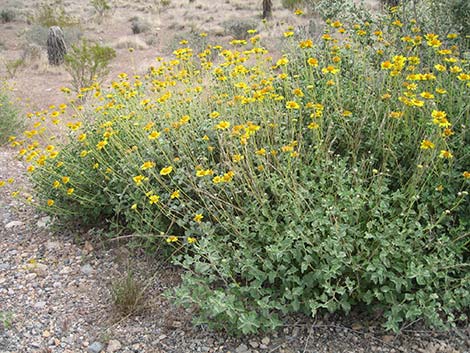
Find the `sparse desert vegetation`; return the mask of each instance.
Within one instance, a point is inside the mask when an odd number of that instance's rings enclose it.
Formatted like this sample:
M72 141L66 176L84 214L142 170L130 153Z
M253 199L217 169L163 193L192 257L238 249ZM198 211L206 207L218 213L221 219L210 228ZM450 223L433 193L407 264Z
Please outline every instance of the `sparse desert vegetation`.
M42 4L34 13L15 16L3 23L14 26L5 41L3 73L12 90L0 94L0 120L8 122L0 133L18 159L24 161L31 187L19 185L12 195L47 215L58 225L104 229L110 241L130 240L130 245L180 269L181 281L164 293L165 299L190 311L195 324L238 336L279 330L293 316L333 315L373 317L387 334L404 332L408 327L448 331L468 327L470 302L470 100L470 47L468 7L464 0L419 0L402 3L342 1L225 1L213 4L203 1L106 2L93 0L86 6L59 2ZM63 66L31 65L45 59L38 55L17 57L20 47L32 42L44 49L41 31L51 26L63 26L67 50ZM112 301L126 316L143 307L143 286L130 273L112 285ZM79 22L84 13L98 13L100 21ZM24 111L26 128L19 130L18 111ZM67 39L67 28L81 33ZM0 186L15 185L5 178ZM12 105L14 95L24 101Z

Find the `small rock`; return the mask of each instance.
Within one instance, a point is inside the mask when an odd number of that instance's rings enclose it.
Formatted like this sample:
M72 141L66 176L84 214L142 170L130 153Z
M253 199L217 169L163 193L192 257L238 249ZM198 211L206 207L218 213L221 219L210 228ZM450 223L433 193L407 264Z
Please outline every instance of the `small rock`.
M90 264L86 264L81 267L81 271L83 274L88 275L92 274L94 270L93 269L91 265Z
M297 337L298 336L300 331L299 327L294 327L294 329L292 331L292 335L293 337Z
M92 344L88 346L87 351L89 353L100 353L103 349L104 348L102 343L98 342L93 342Z
M1 263L0 266L0 271L3 270L8 270L10 268L9 264L3 263Z
M41 309L45 308L45 307L47 303L44 301L40 301L34 304L34 306L35 309Z
M363 329L363 325L360 323L356 323L358 322L354 323L353 323L351 327L352 329L356 331L361 330Z
M42 228L46 228L49 224L51 220L52 219L48 216L47 216L40 218L37 223L37 227Z
M10 229L15 227L22 226L24 223L20 221L12 221L10 222L5 225L5 229Z
M383 337L382 335L382 339L385 343L389 343L393 341L395 337L391 335L384 335Z
M241 344L236 348L235 352L238 353L248 353L250 352L248 348L245 344L241 343L243 344Z
M172 327L176 328L180 328L182 325L182 323L178 321L174 321L173 320Z
M60 270L59 274L64 275L62 274L67 274L71 272L71 268L67 266L65 267L61 270Z
M262 344L266 346L268 346L270 342L270 338L268 337L264 337L261 341Z
M113 353L121 349L121 343L119 341L115 340L110 340L108 343L107 349L106 352L109 353Z
M252 348L257 348L259 347L259 343L255 341L250 341L249 344Z

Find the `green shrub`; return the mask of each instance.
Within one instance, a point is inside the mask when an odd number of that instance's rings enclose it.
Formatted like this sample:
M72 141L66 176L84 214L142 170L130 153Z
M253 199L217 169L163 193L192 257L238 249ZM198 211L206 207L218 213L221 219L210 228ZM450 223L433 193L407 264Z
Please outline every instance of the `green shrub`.
M58 26L62 28L69 27L77 26L79 23L78 19L68 14L67 13L64 6L62 0L55 0L50 2L45 2L39 5L32 15L29 19L30 22L37 25L48 28L52 26Z
M99 16L103 16L107 11L111 9L111 7L107 0L90 0L90 2L93 7Z
M22 127L22 124L20 123L18 110L13 104L10 99L5 88L0 87L0 145L4 144L8 139L11 136Z
M384 327L397 331L405 324L421 319L431 326L446 327L469 319L464 315L470 306L470 257L468 236L470 207L468 192L470 184L469 101L470 63L463 59L453 43L440 42L434 33L423 33L415 39L415 22L402 23L398 13L369 22L353 22L351 27L331 19L315 47L312 40L297 42L290 36L291 49L274 62L266 49L256 46L260 36L251 37L243 48L238 40L235 48L211 47L196 56L188 45L175 50L173 60L160 62L143 76L131 78L121 73L107 91L95 84L91 89L97 99L87 112L77 107L66 125L71 133L58 154L51 145L32 159L33 177L39 207L63 220L78 218L89 223L109 222L143 240L142 246L151 250L168 243L176 261L187 270L174 296L175 302L198 309L198 321L236 333L249 333L279 327L284 315L299 312L314 315L321 311L348 312L354 307L384 312ZM222 62L209 61L215 51ZM337 34L346 37L344 42L336 41Z
M72 77L72 85L76 92L80 92L81 89L91 86L95 81L98 82L108 73L108 67L110 62L116 55L115 50L109 47L101 46L98 44L91 45L87 40L82 40L81 45L72 45L71 49L65 57L65 69Z
M221 24L225 31L228 35L232 35L234 39L242 40L247 39L250 35L247 31L255 29L258 27L258 23L256 21L248 19L231 19L226 21Z
M135 16L136 17L131 18L130 23L131 21L131 29L133 33L133 34L137 34L144 33L149 31L151 26L149 22L139 17Z
M282 0L281 2L283 7L287 9L293 10L303 5L304 1L305 0Z
M2 9L0 12L0 19L1 23L8 23L14 21L16 17L16 13L13 9L7 8L6 9Z

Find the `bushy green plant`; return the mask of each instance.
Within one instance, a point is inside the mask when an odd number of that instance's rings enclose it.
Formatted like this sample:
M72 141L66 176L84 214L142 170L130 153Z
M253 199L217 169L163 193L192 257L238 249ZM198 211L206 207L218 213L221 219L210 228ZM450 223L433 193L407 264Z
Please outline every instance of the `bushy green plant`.
M134 35L135 34L144 33L149 31L151 27L149 22L145 20L140 17L134 16L136 17L131 18L130 23L131 21L131 29Z
M111 7L107 0L90 0L90 2L93 7L99 16L103 16L105 13L111 9Z
M256 29L258 25L256 21L248 19L230 19L222 23L222 26L225 30L228 35L232 35L236 39L243 40L248 38L250 36L248 32L250 30Z
M6 9L2 9L0 12L0 19L1 23L8 23L14 21L14 20L16 17L16 13L13 9L7 8Z
M45 2L41 4L34 12L32 16L30 16L29 21L34 24L44 27L48 28L52 26L58 26L62 28L76 26L79 22L77 18L75 18L67 13L63 4L62 0L55 0L51 2Z
M464 314L470 306L469 250L470 206L468 195L470 183L469 62L462 59L455 42L442 42L435 33L417 33L416 21L404 22L399 12L384 16L346 26L340 20L330 20L316 46L311 39L296 40L295 33L284 34L291 47L282 57L274 61L255 35L246 41L233 40L234 47L213 46L195 56L185 41L174 53L174 60L161 60L141 78L120 74L108 92L95 84L90 88L97 100L89 112L77 106L65 125L71 133L59 152L53 145L30 152L24 147L21 151L30 162L39 207L60 218L110 222L141 239L149 249L168 243L187 272L174 296L177 303L198 308L198 321L237 333L249 333L278 327L284 314L299 312L315 315L318 311L349 312L352 307L383 311L385 328L397 331L404 323L422 319L432 326L445 327L468 319ZM37 113L55 118L65 112ZM221 62L211 62L214 52L220 55Z
M304 1L305 0L282 0L281 2L283 7L287 9L293 10L303 5Z
M98 44L90 44L87 40L82 40L81 45L72 45L71 49L65 57L65 69L72 77L72 87L78 92L83 88L91 86L93 82L97 81L99 82L108 72L108 67L111 61L116 55L115 50L109 47L101 46Z
M6 89L4 87L0 87L0 145L4 144L8 139L11 136L19 130L23 126L20 122L18 110L11 101L8 94Z
M5 63L5 67L8 77L11 78L15 77L18 70L19 69L24 66L25 62L26 61L22 58L17 59L7 60Z

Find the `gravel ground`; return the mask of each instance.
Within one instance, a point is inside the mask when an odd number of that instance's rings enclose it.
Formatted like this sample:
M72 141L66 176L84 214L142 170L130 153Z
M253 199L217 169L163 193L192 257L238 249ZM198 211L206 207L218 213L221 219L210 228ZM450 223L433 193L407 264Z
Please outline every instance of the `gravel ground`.
M460 328L448 333L420 330L416 327L399 335L392 335L382 332L377 324L363 320L358 316L346 318L327 316L315 320L303 317L289 318L285 327L274 334L236 338L191 325L191 314L173 306L161 293L179 282L179 270L114 242L97 241L89 234L78 231L51 229L49 219L9 196L18 183L26 186L23 164L13 158L14 152L6 148L0 148L0 181L14 176L16 183L0 188L0 353L35 352L39 353L120 352L189 353L196 352L253 353L348 352L353 353L364 352L470 353L470 328ZM130 271L146 286L145 308L138 316L120 317L111 299L111 285Z

